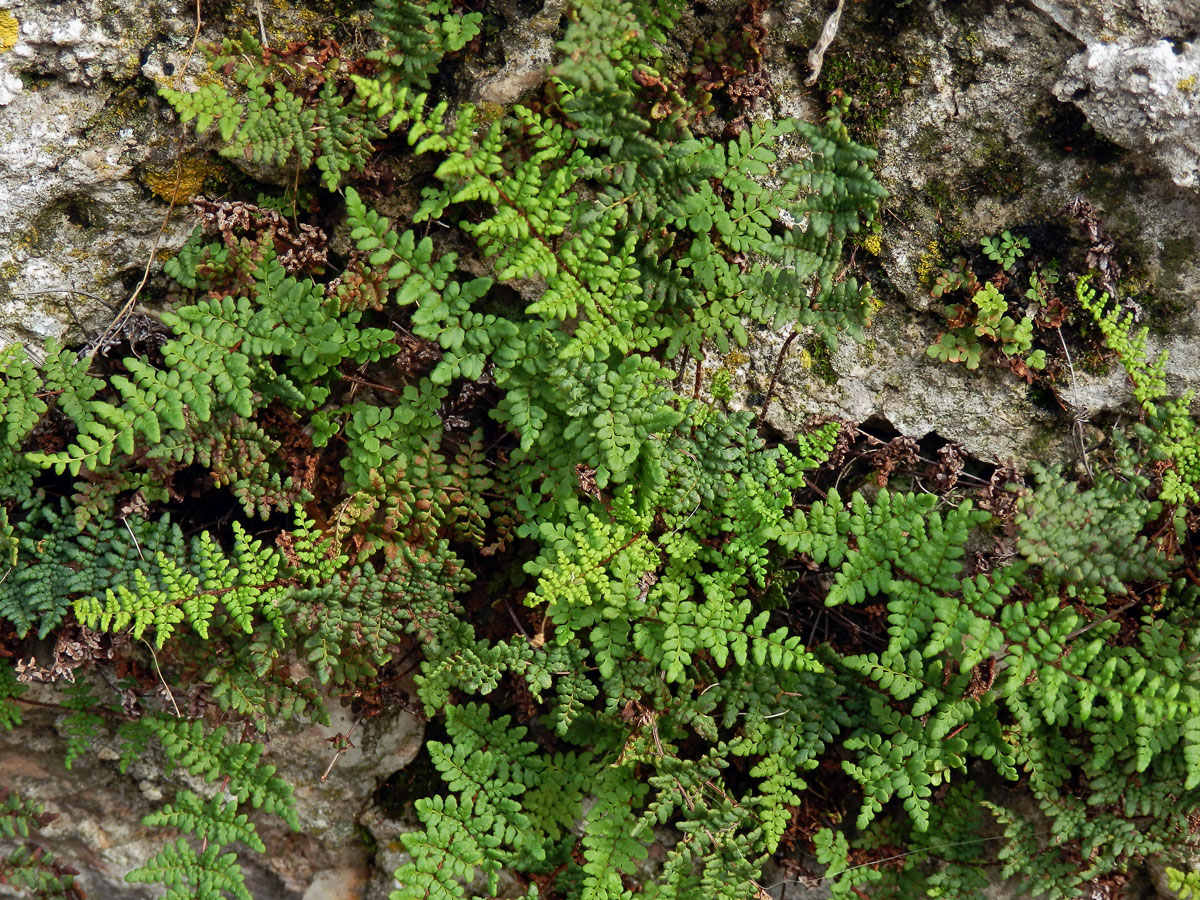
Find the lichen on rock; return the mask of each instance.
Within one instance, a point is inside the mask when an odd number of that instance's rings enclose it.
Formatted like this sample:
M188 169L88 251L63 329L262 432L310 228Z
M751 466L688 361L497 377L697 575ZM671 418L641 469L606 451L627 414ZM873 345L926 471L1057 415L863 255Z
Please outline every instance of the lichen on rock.
M5 53L13 49L16 45L19 33L19 21L9 10L0 10L0 54Z

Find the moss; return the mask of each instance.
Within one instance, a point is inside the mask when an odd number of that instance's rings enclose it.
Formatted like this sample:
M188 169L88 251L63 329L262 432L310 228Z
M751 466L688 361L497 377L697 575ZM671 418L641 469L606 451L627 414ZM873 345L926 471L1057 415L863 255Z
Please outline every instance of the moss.
M1100 198L1138 197L1144 189L1141 178L1133 167L1118 163L1114 165L1091 166L1082 178L1075 183L1074 188L1088 196ZM1129 234L1138 234L1142 227L1140 217L1127 206L1114 204L1106 207L1104 224L1109 232L1119 229Z
M144 128L141 124L146 118L145 110L146 98L140 91L141 85L133 84L111 94L106 99L103 106L90 116L83 128L89 138L116 138L121 131L136 123L135 127Z
M1049 429L1039 429L1034 437L1028 444L1028 452L1034 459L1045 459L1047 455L1050 451L1053 443L1053 432Z
M1184 270L1192 268L1200 254L1196 239L1192 236L1184 234L1177 237L1165 238L1162 242L1162 249L1158 256L1158 261L1163 273L1163 286L1172 289L1182 288L1182 277Z
M489 124L500 119L506 114L507 110L502 104L491 101L485 101L479 105L479 115L481 124Z
M929 202L935 213L935 217L939 223L945 223L956 218L958 211L958 205L956 199L958 192L949 182L933 180L927 183L922 192Z
M270 0L269 4L263 4L268 43L279 44L298 39L313 42L323 38L334 38L344 43L361 40L361 33L369 16L364 12L363 5L355 0L305 0L303 7L292 0ZM261 27L255 0L214 0L213 10L206 9L206 18L224 21L226 34L236 35L245 27L257 36Z
M887 15L886 5L880 4L878 8L864 11L877 17L856 23L843 22L839 50L826 55L818 85L824 93L842 92L851 98L851 107L844 120L851 134L859 141L872 144L876 143L880 131L888 124L893 110L902 100L905 90L921 82L930 62L925 56L910 57L896 47L898 25L895 19ZM845 36L856 24L860 33L849 39Z
M55 77L47 74L39 74L23 71L17 74L22 84L23 90L33 92L49 86L55 83Z
M1137 303L1143 309L1143 321L1155 334L1170 335L1177 333L1181 322L1187 318L1191 310L1191 303L1184 289L1193 272L1199 249L1195 238L1188 234L1176 237L1163 239L1159 248L1142 244L1118 285L1119 295ZM1143 260L1156 257L1157 266L1139 264L1139 257Z
M1105 376L1110 370L1113 357L1102 345L1092 344L1086 351L1073 353L1073 360L1074 366L1087 375L1095 377ZM1095 341L1101 341L1100 335L1093 331L1089 336Z
M178 168L174 165L161 168L148 168L142 171L142 181L157 197L169 203L179 203L202 192L204 182L219 173L220 167L204 156L191 156L180 159Z
M964 183L972 197L982 194L1006 198L1014 197L1024 192L1030 183L1030 173L1025 162L1008 142L990 134L982 136L976 145L979 162L974 169L964 174Z
M930 240L927 245L927 251L917 261L914 272L920 283L928 287L932 284L933 276L939 271L944 261L943 253L940 243L936 240Z
M800 364L808 373L819 379L827 385L832 386L836 384L838 379L832 364L832 353L828 346L822 340L814 338L804 344L799 355Z
M930 158L941 150L945 141L945 135L942 130L932 125L927 125L921 128L910 147L910 152L914 155L921 158Z

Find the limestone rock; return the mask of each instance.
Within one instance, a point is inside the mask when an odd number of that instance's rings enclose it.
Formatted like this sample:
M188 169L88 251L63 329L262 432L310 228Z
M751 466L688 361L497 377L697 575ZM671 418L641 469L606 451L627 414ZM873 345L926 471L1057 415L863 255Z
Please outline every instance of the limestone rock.
M504 58L501 66L470 66L468 72L471 83L467 90L471 102L508 106L544 82L555 55L555 42L560 18L564 13L564 0L547 0L537 12L527 17L522 17L515 2L503 3L500 7L511 26L499 36Z
M178 215L160 235L165 207L137 178L138 168L171 138L171 121L136 90L144 55L162 43L184 43L188 23L182 9L160 0L139 8L112 6L101 0L72 0L56 4L23 3L0 13L0 27L9 22L14 35L0 44L0 236L0 343L25 340L31 348L77 324L73 338L80 341L105 329L138 282L150 261L157 267L158 254L179 246L192 227Z
M1085 43L1123 41L1129 44L1144 43L1161 38L1183 38L1194 32L1200 21L1200 12L1191 0L1091 0L1081 3L1070 0L1031 0L1031 4L1046 15L1060 28Z
M358 716L330 701L331 726L279 723L271 729L264 761L275 766L295 789L297 812L304 831L294 834L281 821L246 808L269 850L266 854L242 852L239 859L252 895L263 900L347 900L360 897L369 876L371 859L356 823L357 814L368 809L378 785L391 773L406 766L420 749L424 728L417 718L399 708L361 721L351 736L352 745L330 766L336 752L332 737L350 732ZM58 818L39 833L38 843L78 870L89 896L139 900L160 895L158 887L126 884L124 875L154 855L173 834L166 829L141 825L141 818L171 800L177 789L188 788L207 798L217 787L180 770L165 778L161 751L134 761L125 775L117 771L117 740L105 730L98 739L95 751L77 758L69 770L64 765L63 716L43 708L24 711L25 724L13 732L0 731L0 775L3 785L41 803ZM54 701L62 698L46 687L34 684L27 698Z
M0 346L21 340L36 352L48 337L71 331L70 340L80 343L103 332L129 298L147 270L151 276L187 238L195 225L185 201L200 191L206 178L224 172L224 163L196 151L190 139L181 145L178 120L156 93L162 83L178 87L207 68L202 54L191 46L196 34L196 6L182 0L154 0L133 6L108 0L68 0L47 4L32 0L0 0ZM255 1L231 7L205 24L198 41L213 41L247 27L281 36L310 38L337 23L360 30L363 12L349 10L334 19L303 8ZM171 199L177 202L170 220L165 217Z
M1069 61L1066 75L1055 87L1059 100L1075 102L1084 112L1093 126L1108 139L1130 150L1148 153L1162 164L1176 185L1200 190L1200 45L1185 42L1180 48L1165 40L1147 46L1127 47L1115 44L1095 43Z

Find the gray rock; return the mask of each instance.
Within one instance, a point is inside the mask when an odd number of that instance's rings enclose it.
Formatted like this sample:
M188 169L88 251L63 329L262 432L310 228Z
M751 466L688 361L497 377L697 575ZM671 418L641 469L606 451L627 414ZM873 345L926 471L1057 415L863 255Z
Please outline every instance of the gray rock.
M467 97L474 103L507 106L518 100L524 94L540 86L545 80L547 72L554 59L559 21L565 10L563 0L547 0L535 14L523 19L513 2L498 4L510 25L499 38L505 61L498 69L493 66L471 66L469 72L471 84L467 88Z
M199 49L189 53L196 30L195 5L184 0L155 0L134 6L106 0L66 0L50 4L33 0L3 0L10 8L0 10L0 346L20 340L36 351L47 338L71 331L70 340L80 342L105 330L132 295L148 266L150 276L189 237L194 225L186 200L200 191L206 177L221 177L226 165L214 156L197 152L190 137L181 144L177 118L156 95L157 86L186 87L208 67ZM303 7L257 1L229 10L205 25L199 42L214 41L247 27L290 38L318 36L335 21ZM347 11L337 20L348 28L360 26L364 13ZM172 197L177 204L169 221L165 216Z
M1027 386L1007 372L984 366L974 372L928 359L924 350L938 335L902 309L885 309L876 321L866 344L845 340L833 354L813 339L794 341L783 358L765 420L785 435L799 432L815 416L837 416L856 423L870 419L883 420L903 434L921 437L931 433L963 445L984 460L995 461L1062 455L1069 449L1069 435L1052 432L1053 415L1030 402ZM755 333L734 379L748 388L734 406L760 410L786 336L765 331Z
M137 9L112 8L102 0L72 0L61 4L19 3L0 13L0 32L6 21L16 33L12 45L0 54L0 236L0 343L26 341L33 349L78 323L77 340L105 329L151 262L155 270L163 253L178 247L192 230L185 216L178 216L162 230L165 208L137 178L139 167L161 153L171 136L171 120L138 96L132 86L141 72L141 57L160 43L183 42L188 23L182 9L169 2L153 2Z
M1059 28L1086 43L1123 41L1129 44L1144 43L1161 38L1183 38L1194 32L1200 21L1200 12L1191 0L1089 0L1083 3L1066 0L1030 0L1031 4L1046 14Z
M1059 100L1075 102L1084 112L1093 126L1108 139L1130 150L1146 153L1159 161L1176 185L1200 190L1200 45L1185 43L1178 49L1165 40L1146 46L1129 47L1095 42L1069 61L1065 77L1054 86Z

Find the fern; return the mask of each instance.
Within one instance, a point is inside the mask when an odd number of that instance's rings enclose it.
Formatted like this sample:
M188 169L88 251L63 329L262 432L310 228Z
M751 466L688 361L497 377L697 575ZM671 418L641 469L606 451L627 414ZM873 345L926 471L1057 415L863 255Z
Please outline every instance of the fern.
M21 708L18 703L20 696L27 690L27 686L18 682L15 672L10 666L0 666L0 727L7 731L11 731L22 724Z
M1161 514L1161 503L1144 498L1148 482L1139 476L1122 481L1102 471L1097 474L1095 486L1080 492L1075 484L1066 482L1059 471L1048 471L1035 465L1033 469L1038 488L1022 497L1019 505L1022 536L1017 548L1030 562L1041 566L1044 577L1052 584L1062 584L1071 595L1101 585L1115 593L1122 593L1124 583L1166 578L1169 560L1139 532Z
M317 55L280 54L265 47L247 30L237 39L225 39L219 47L205 50L213 69L229 68L234 83L244 92L239 97L218 82L204 85L194 92L182 92L164 88L161 92L185 123L194 120L197 133L205 133L215 124L221 137L221 155L285 169L294 159L296 169L303 171L314 165L321 173L321 181L329 191L336 190L347 172L364 169L372 149L370 141L384 135L365 114L359 102L337 76L337 57L323 64ZM311 90L313 82L321 86L309 101L302 100L296 91L301 86Z
M58 816L46 812L41 804L26 800L6 786L0 788L0 840L6 843L16 839L20 841L14 849L0 848L0 883L28 891L39 900L75 900L83 896L75 881L76 870L54 860L54 855L35 845L29 839L35 836L37 831L54 821Z
M1131 382L1134 397L1142 408L1146 421L1134 428L1134 432L1146 445L1148 459L1166 464L1166 471L1159 476L1162 481L1161 500L1169 506L1200 503L1200 495L1196 487L1200 482L1200 446L1189 410L1193 395L1190 391L1181 397L1169 399L1165 376L1166 350L1153 359L1147 353L1148 329L1144 328L1134 333L1132 315L1121 318L1117 309L1106 309L1107 293L1098 297L1086 278L1081 278L1077 284L1076 296L1081 306L1091 314L1107 345L1116 353Z
M279 619L275 608L286 587L278 576L282 557L272 548L264 548L260 542L251 540L240 524L234 523L235 546L231 557L225 556L206 532L191 545L193 565L185 567L161 552L157 555L155 570L151 575L143 568L135 573L132 586L120 585L117 590L107 589L103 600L93 594L75 602L75 614L84 625L104 631L127 631L137 640L152 626L155 644L161 649L180 623L187 622L201 638L209 637L209 624L220 602L222 619L246 633L252 632L255 613L260 611L270 618Z
M93 692L93 688L86 678L78 678L63 692L67 695L62 705L73 712L62 721L60 727L66 739L65 767L70 770L74 761L91 749L103 719L93 711L98 705L100 698Z
M1200 808L1200 646L1189 521L1196 504L1195 426L1184 401L1167 401L1163 363L1145 358L1146 340L1081 286L1079 298L1128 372L1145 419L1078 485L1061 469L1035 467L1004 522L965 498L860 485L852 431L819 424L787 447L762 440L749 413L723 413L674 390L688 368L745 342L750 325L809 330L827 345L862 336L871 310L869 287L843 275L843 245L876 214L882 193L835 105L823 123L741 121L722 139L664 43L682 19L681 2L573 2L539 103L502 110L453 109L439 92L462 54L487 35L485 16L442 1L382 0L375 15L382 44L363 61L298 46L269 51L247 35L211 55L223 78L169 102L227 154L344 189L346 248L306 221L306 198L195 204L204 224L165 269L178 287L158 341L92 360L52 344L41 366L14 348L0 356L0 550L0 625L22 637L82 626L110 636L123 666L152 651L156 677L214 709L211 721L151 714L115 724L122 768L160 744L170 764L197 778L145 821L179 833L129 879L164 884L168 897L249 897L234 846L264 852L247 806L300 826L291 788L265 760L260 734L279 716L322 720L339 694L374 709L391 700L401 655L420 653L416 701L445 728L426 748L442 783L418 801L394 898L496 895L507 872L570 900L761 897L760 872L770 857L811 840L836 896L975 896L986 849L955 839L1000 821L999 860L1029 890L1070 897L1092 878L1194 844L1189 818ZM961 263L934 290L965 292L963 319L931 352L974 365L988 344L1036 369L1032 322ZM419 199L411 216L382 217L351 182L383 138L412 163ZM108 679L83 674L63 696L70 761L91 742ZM976 783L988 766L1033 797L1036 822L985 805ZM0 724L20 726L20 683L0 668ZM24 847L17 869L51 892L57 869ZM1028 248L1005 234L983 248L1005 270ZM2 796L14 822L41 815ZM1037 303L1052 275L1043 272L1029 286ZM841 778L834 802L815 782Z
M160 883L169 889L163 896L167 900L184 900L191 897L197 900L224 900L229 894L240 900L253 900L248 890L235 853L221 853L222 845L212 844L198 854L184 838L179 838L172 844L168 844L143 866L128 873L125 880L132 883Z
M332 680L336 684L359 682L376 673L376 667L392 658L390 649L403 642L406 634L414 635L425 645L439 646L446 622L459 610L453 594L464 589L472 577L444 543L419 553L407 547L378 569L366 563L337 574L327 583L292 591L282 605L282 612L305 637L302 645L321 682Z
M1200 884L1197 877L1197 873L1193 871L1184 871L1168 866L1165 870L1168 888L1176 892L1182 900L1189 900L1195 896Z
M201 844L198 852L184 836L166 844L154 857L125 876L130 883L161 883L168 888L165 897L186 897L225 898L227 894L242 900L251 900L235 852L222 853L225 846L236 841L261 853L266 849L255 829L238 807L245 803L283 819L294 832L300 829L291 786L275 775L275 767L259 763L264 746L258 743L228 742L225 726L208 731L202 722L173 718L151 717L143 720L145 730L157 736L168 759L168 770L178 765L210 782L222 777L218 792L205 801L189 789L177 791L175 801L143 818L143 823L177 829L193 835Z
M42 638L65 621L75 596L104 587L118 592L134 581L141 565L142 554L162 551L167 558L179 554L183 535L164 518L155 523L142 519L91 521L80 528L66 502L57 504L32 497L26 517L15 526L20 564L0 586L0 615L13 624L20 636L35 628Z

